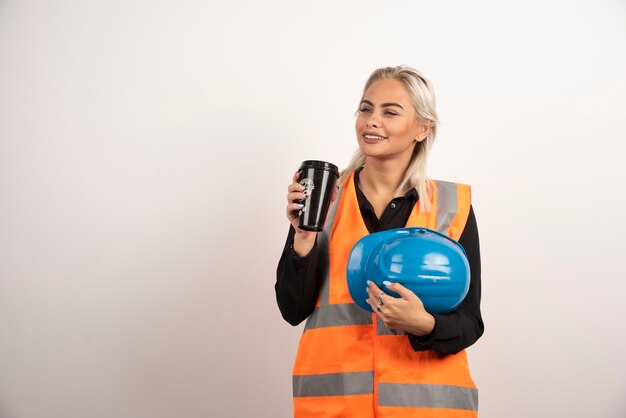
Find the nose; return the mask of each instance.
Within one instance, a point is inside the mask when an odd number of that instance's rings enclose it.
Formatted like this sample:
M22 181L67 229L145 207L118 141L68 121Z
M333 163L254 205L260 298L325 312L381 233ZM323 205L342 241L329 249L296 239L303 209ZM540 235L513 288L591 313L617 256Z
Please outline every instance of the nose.
M377 115L374 114L373 113L367 121L366 124L368 128L380 128L382 124L380 120Z

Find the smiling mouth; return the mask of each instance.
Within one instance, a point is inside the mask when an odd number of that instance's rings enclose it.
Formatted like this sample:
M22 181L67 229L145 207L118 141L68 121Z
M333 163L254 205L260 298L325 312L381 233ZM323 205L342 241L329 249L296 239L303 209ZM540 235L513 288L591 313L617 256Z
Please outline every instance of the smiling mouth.
M364 136L363 134L363 138L365 142L378 142L387 139L387 137L382 136L365 134Z

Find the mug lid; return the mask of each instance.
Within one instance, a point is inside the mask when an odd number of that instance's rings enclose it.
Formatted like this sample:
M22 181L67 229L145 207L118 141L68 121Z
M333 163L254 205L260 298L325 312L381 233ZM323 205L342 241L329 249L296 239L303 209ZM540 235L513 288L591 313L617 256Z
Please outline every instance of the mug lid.
M323 161L317 160L305 160L300 164L300 169L310 168L326 170L338 175L339 171L337 166L331 163Z

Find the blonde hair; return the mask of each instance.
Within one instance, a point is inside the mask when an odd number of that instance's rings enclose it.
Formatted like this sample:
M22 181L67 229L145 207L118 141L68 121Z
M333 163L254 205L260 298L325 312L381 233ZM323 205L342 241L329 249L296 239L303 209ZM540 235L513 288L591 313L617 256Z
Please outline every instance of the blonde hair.
M363 90L363 96L370 86L378 80L393 79L400 81L404 86L412 100L418 120L431 128L426 138L422 141L416 143L408 167L400 184L394 192L394 196L403 195L412 188L416 188L420 199L420 212L427 212L431 210L430 194L432 186L426 177L426 165L428 156L436 137L438 119L436 111L436 104L433 86L421 73L412 67L404 66L378 68L374 71L367 80ZM343 186L349 175L365 164L365 156L358 148L349 164L340 174L338 184Z

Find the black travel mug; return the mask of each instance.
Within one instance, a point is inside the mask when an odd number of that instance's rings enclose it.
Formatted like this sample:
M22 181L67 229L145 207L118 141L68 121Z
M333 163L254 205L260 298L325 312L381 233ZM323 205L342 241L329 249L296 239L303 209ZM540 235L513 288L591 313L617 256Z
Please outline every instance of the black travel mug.
M338 167L328 162L313 160L303 161L298 171L300 172L300 183L304 188L303 192L307 198L299 202L305 205L301 210L299 218L299 228L309 231L322 231L330 204L330 200L332 196L339 174Z

